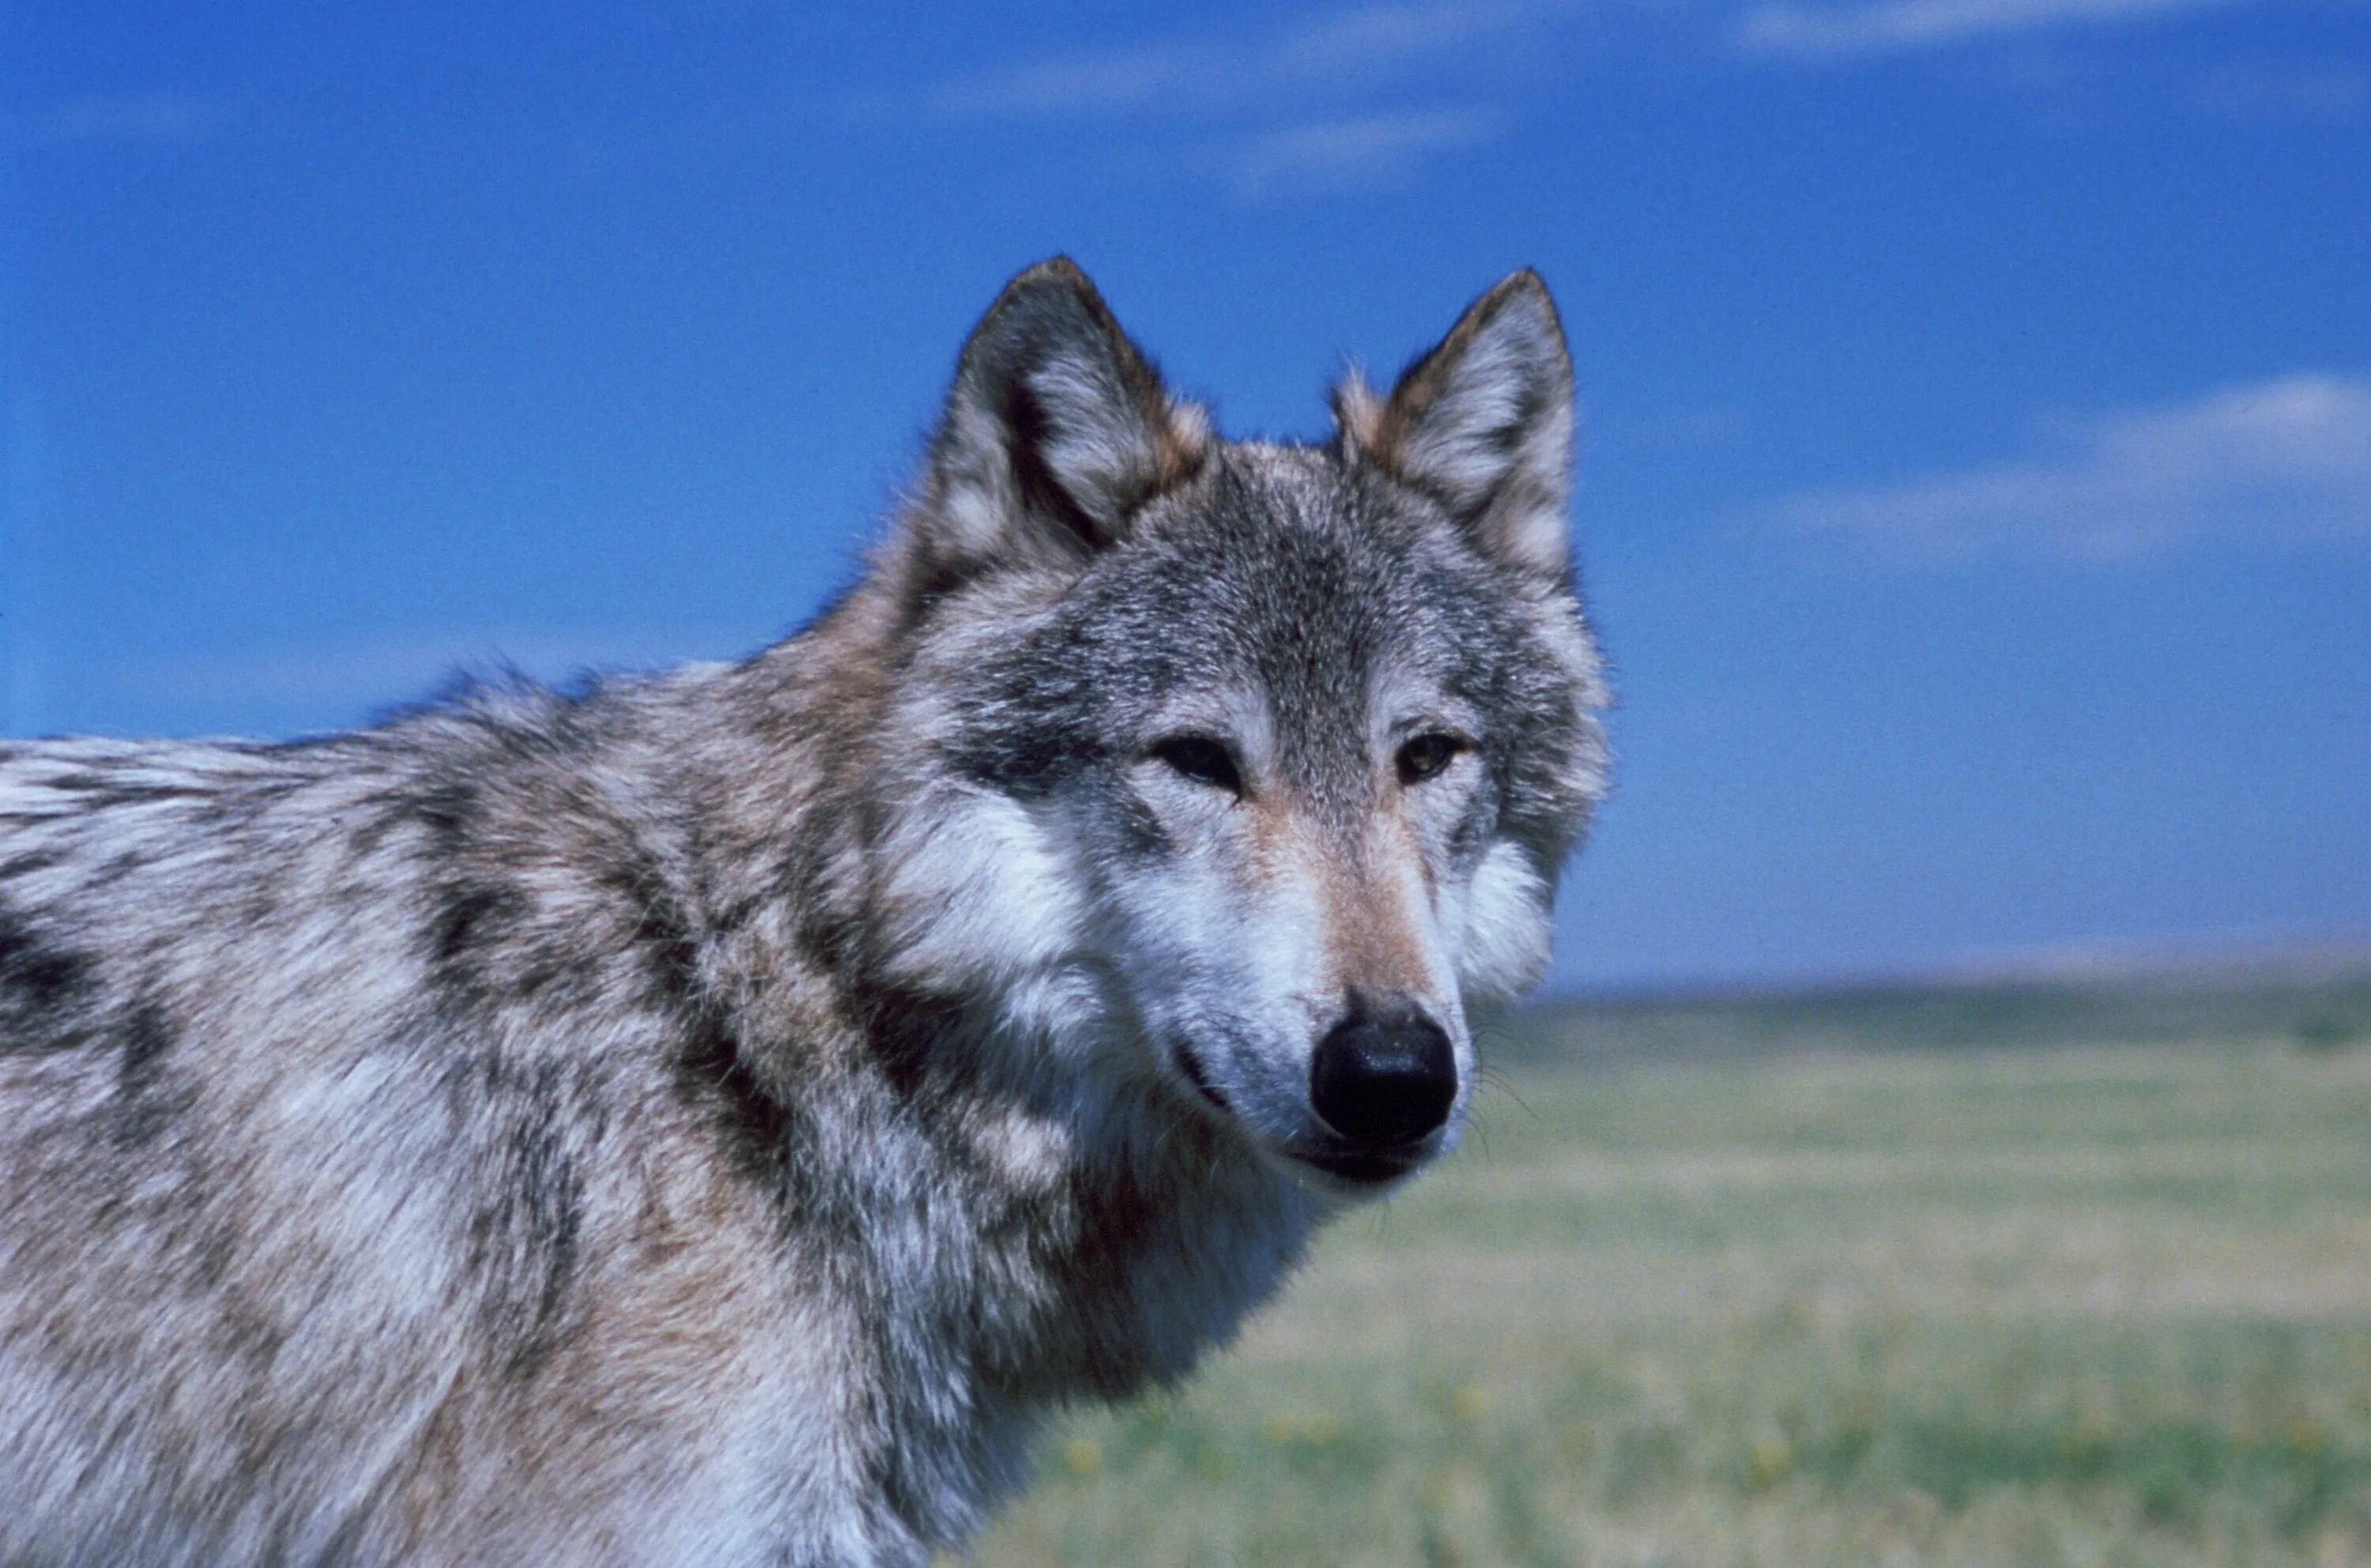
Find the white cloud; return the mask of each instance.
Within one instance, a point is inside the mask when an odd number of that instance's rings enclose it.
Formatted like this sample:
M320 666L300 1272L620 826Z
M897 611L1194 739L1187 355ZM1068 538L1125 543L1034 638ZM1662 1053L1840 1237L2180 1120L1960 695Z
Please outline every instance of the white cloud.
M1882 0L1879 4L1852 6L1808 6L1785 3L1760 6L1746 14L1736 31L1736 42L1749 52L1817 58L1921 50L2077 27L2131 23L2240 4L2247 0Z
M1215 180L1240 200L1372 190L1403 183L1433 159L1487 144L1511 127L1505 89L1520 75L1490 53L1510 54L1580 0L1404 0L1338 10L1241 36L1181 38L1058 55L906 89L862 95L846 106L863 120L924 124L1105 122L1168 142L1166 148L1143 145L1163 167ZM1440 102L1479 76L1485 101ZM1433 101L1409 103L1413 92Z
M1504 116L1486 105L1345 117L1293 126L1257 134L1220 150L1226 177L1238 195L1250 199L1313 192L1373 190L1402 182L1425 160L1443 153L1478 146L1496 138L1504 128Z
M869 106L900 108L939 120L1012 120L1127 112L1190 113L1290 110L1356 96L1391 79L1421 74L1439 63L1443 53L1511 33L1566 7L1553 0L1503 0L1483 5L1421 0L1338 11L1279 32L1239 39L1174 40L1117 49L1081 52L947 81Z
M1891 559L1916 565L2002 552L2102 562L2155 556L2209 540L2294 546L2371 543L2371 377L2304 374L2216 391L2190 401L2053 429L2046 455L1887 486L1837 490L1798 496L1755 512L1754 520L1853 539Z
M934 119L956 121L1015 119L1130 110L1168 101L1205 102L1215 93L1240 91L1240 84L1227 76L1228 52L1210 44L1171 42L1127 49L1072 54L947 81L896 98L899 107L911 107Z

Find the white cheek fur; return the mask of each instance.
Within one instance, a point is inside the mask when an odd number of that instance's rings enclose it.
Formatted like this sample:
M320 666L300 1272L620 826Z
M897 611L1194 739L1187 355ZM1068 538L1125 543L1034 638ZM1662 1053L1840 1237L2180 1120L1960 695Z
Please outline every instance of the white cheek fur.
M1467 889L1458 970L1469 1003L1508 1000L1534 986L1545 969L1551 942L1550 890L1526 853L1510 842L1493 844L1476 869Z
M898 835L886 845L884 900L892 928L887 949L898 972L911 978L954 979L982 986L1003 986L1058 963L1077 949L1085 917L1084 902L1059 853L1055 834L1024 806L998 793L946 789L901 814Z

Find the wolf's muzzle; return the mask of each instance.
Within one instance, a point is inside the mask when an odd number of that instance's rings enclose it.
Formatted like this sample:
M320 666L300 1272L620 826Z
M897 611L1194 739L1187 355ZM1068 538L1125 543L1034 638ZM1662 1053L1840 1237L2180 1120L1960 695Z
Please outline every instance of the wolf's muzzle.
M1447 1032L1413 1002L1398 998L1378 1007L1355 999L1350 1011L1320 1042L1313 1055L1311 1077L1312 1107L1327 1126L1362 1152L1405 1151L1443 1126L1454 1103L1458 1086L1453 1053Z

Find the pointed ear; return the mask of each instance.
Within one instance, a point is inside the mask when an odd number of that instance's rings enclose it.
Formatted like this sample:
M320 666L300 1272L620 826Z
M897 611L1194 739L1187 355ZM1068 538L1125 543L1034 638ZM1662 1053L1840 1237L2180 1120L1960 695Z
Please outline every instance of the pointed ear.
M1147 499L1188 477L1203 463L1211 443L1208 421L1199 407L1171 402L1152 364L1127 338L1085 275L1069 259L1057 257L1014 277L977 325L960 357L952 390L931 447L923 503L908 525L935 571L961 573L1005 561L1072 562L1122 536L1132 514Z
M1333 403L1343 446L1434 496L1466 525L1484 553L1515 569L1563 578L1568 571L1566 510L1569 500L1574 415L1570 363L1555 306L1541 278L1527 269L1506 278L1478 299L1440 342L1411 364L1380 405L1354 375L1336 389Z

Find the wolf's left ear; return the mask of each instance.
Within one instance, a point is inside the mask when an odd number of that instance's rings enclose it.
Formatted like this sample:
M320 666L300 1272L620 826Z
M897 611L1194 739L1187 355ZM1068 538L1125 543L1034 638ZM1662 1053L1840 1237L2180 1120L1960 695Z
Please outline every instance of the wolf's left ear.
M1335 417L1344 446L1436 497L1470 528L1486 554L1513 568L1562 579L1568 571L1566 512L1569 499L1573 438L1571 365L1554 304L1538 274L1525 269L1509 275L1477 300L1440 342L1408 366L1386 400L1379 403L1354 375L1334 392Z
M925 503L909 525L923 535L917 542L935 570L961 574L991 562L1073 562L1121 537L1133 513L1153 495L1194 473L1212 444L1208 421L1198 406L1171 401L1152 364L1126 336L1086 276L1066 258L1057 257L1014 277L976 328L959 360L954 386L931 447Z

